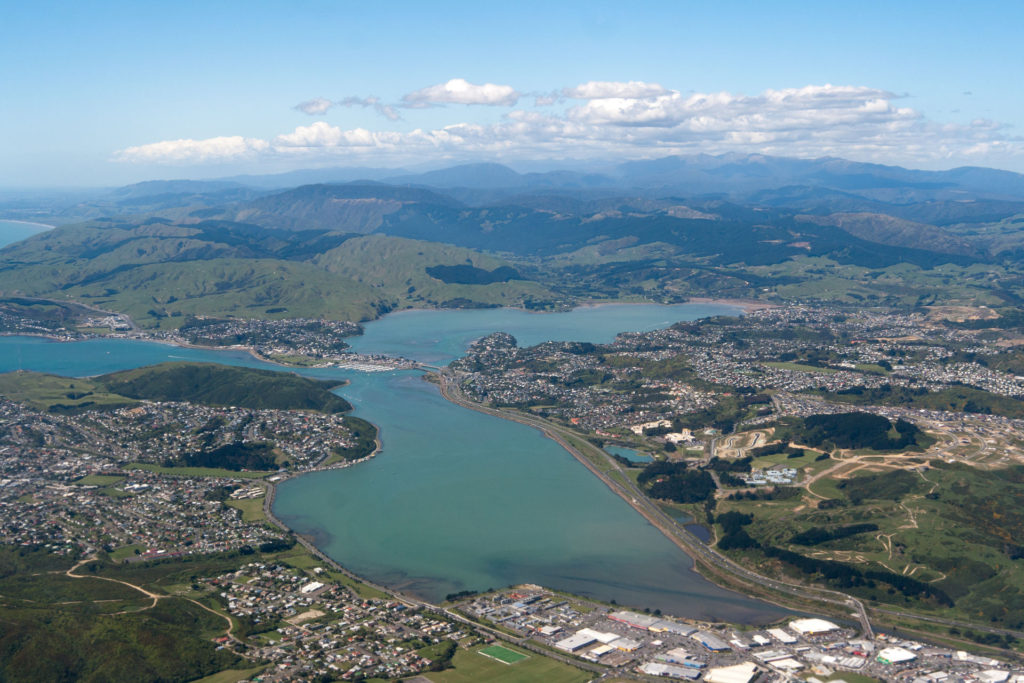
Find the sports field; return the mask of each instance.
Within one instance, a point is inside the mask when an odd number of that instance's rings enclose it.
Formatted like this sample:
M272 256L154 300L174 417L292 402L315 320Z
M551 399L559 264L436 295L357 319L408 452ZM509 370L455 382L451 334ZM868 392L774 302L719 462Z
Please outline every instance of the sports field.
M492 645L479 651L480 654L502 662L506 664L514 664L522 660L527 658L527 655L523 654L500 645Z
M579 669L540 655L531 655L511 666L495 658L480 655L481 649L473 648L467 651L460 648L452 659L453 668L440 672L428 672L423 675L434 683L479 683L483 681L490 683L533 683L540 680L546 683L585 683L591 679L591 675Z

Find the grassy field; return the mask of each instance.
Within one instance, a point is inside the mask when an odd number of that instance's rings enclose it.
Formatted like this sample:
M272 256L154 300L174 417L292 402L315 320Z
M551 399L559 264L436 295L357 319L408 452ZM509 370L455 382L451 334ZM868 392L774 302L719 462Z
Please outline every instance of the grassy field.
M873 364L857 364L856 369L862 372L873 374L888 375L891 373L881 365Z
M297 544L294 548L269 557L295 568L310 572L316 567L322 567L327 570L328 576L334 581L351 589L358 595L364 598L375 598L388 599L389 595L350 577L341 572L330 570L323 561L312 555L302 546Z
M92 474L72 482L76 485L89 486L99 486L103 487L116 485L125 480L126 477L114 475L104 475Z
M19 371L0 374L0 394L15 402L24 403L35 409L43 411L56 410L81 410L93 408L133 405L137 402L130 398L109 392L99 383L89 379L69 378L35 372Z
M248 522L255 522L266 521L266 516L263 509L264 497L259 498L239 500L230 500L226 501L227 505L238 509L242 511L243 521Z
M274 559L297 569L310 570L316 567L323 567L323 562L309 553L303 546L297 544L293 548L274 555Z
M164 467L149 463L133 463L125 466L125 469L138 469L161 474L186 477L210 477L240 479L256 479L265 477L273 473L269 471L259 471L255 472L245 471L234 471L225 469L194 467Z
M837 672L826 678L818 677L818 679L826 682L837 681L844 681L847 683L884 683L878 679L856 673L843 671L845 672Z
M238 681L250 680L267 668L265 665L247 669L230 669L205 677L194 682L195 683L238 683Z
M146 546L139 544L132 544L130 545L115 549L110 555L111 560L118 562L135 556L138 549L139 553L146 551Z
M515 664L528 658L530 656L500 645L493 645L478 651L481 655L495 659L509 665Z
M838 372L838 370L831 368L820 367L790 362L767 362L763 364L775 368L809 373L828 374L833 374Z
M453 658L452 662L455 668L441 672L423 674L434 683L478 683L485 680L491 683L533 683L540 680L546 683L584 683L592 678L588 673L545 657L532 655L514 665L509 665L480 654L481 647L468 650L459 650Z

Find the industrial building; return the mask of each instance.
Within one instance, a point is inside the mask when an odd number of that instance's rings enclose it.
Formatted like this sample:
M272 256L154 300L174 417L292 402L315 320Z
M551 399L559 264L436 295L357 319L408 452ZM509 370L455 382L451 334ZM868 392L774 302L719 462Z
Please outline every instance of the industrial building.
M695 627L654 616L627 611L617 611L609 614L608 618L636 629L645 630L656 633L672 633L684 636L688 636L697 630Z
M639 668L642 672L649 675L696 680L700 677L700 671L693 669L688 669L660 662L646 662Z
M797 643L798 639L791 634L779 628L767 629L767 633L780 642L787 645L791 645Z
M714 652L722 652L730 649L727 643L717 636L706 631L697 631L689 636L696 640L708 650Z
M574 653L597 641L595 637L582 632L578 632L570 636L553 644L556 648L565 652Z
M789 629L801 636L813 636L822 635L841 629L838 625L823 619L817 618L794 619L789 625Z
M751 662L747 662L737 665L710 669L707 673L704 680L708 683L750 683L757 677L759 670L757 666Z
M889 647L880 651L875 660L884 664L898 664L912 661L917 658L916 654L906 649L899 647Z

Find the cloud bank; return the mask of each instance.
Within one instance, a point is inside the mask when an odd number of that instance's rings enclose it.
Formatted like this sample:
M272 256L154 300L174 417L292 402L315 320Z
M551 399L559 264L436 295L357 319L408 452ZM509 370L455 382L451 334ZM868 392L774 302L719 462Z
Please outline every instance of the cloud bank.
M333 101L322 97L318 97L295 105L294 109L311 116L322 116L335 107L358 107L367 108L372 107L377 113L391 121L401 120L401 117L393 106L384 104L376 97L368 97L364 98L349 96L337 101Z
M511 86L488 83L477 85L460 78L454 78L445 83L426 87L405 95L402 100L406 107L421 107L442 104L486 105L495 106L514 106L521 95Z
M534 95L534 106L515 108L524 95L510 85L472 84L460 78L411 92L392 105L375 98L311 99L294 107L308 115L322 117L335 107L372 108L391 121L399 120L396 106L409 110L454 104L507 107L499 122L456 121L439 127L372 130L363 127L344 129L323 120L263 139L236 136L162 141L123 149L114 156L121 161L149 163L200 163L274 157L321 161L399 164L411 161L484 158L523 159L647 158L677 154L740 152L805 157L838 156L859 160L910 165L988 163L993 159L1024 158L1024 140L1005 126L988 120L965 124L936 123L910 107L900 106L899 97L887 91L861 86L811 85L747 95L727 92L687 93L644 81L592 81L545 95Z
M572 88L566 88L562 90L562 95L567 98L576 99L629 98L641 98L654 97L667 94L667 90L659 84L639 81L619 82L597 81L591 81Z

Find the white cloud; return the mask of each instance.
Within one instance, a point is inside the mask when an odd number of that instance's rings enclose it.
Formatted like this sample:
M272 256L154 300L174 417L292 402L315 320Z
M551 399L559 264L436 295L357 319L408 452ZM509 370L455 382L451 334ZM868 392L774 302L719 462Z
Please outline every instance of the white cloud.
M116 156L125 161L168 162L196 162L278 156L313 161L347 159L397 164L434 159L648 158L676 154L739 152L805 157L838 156L852 159L914 166L1024 159L1024 141L998 122L979 120L968 125L937 123L911 108L899 106L897 95L869 87L821 85L767 91L751 96L727 92L686 94L665 90L662 94L624 97L630 85L633 94L655 92L628 84L599 83L580 85L580 93L594 96L565 106L546 109L512 109L495 124L462 120L432 129L395 130L345 129L320 121L265 140L236 137L169 141L125 149ZM429 96L435 101L499 102L502 92L478 90L508 86L472 86ZM334 106L387 107L375 98L345 98ZM427 103L427 95L413 101Z
M890 101L894 96L883 91L869 88L825 85L783 90L769 90L757 96L734 95L726 92L685 96L675 91L660 96L639 98L612 97L592 100L569 110L568 115L573 120L600 125L675 127L684 126L703 131L735 129L782 129L792 126L834 125L845 122L861 122L867 119L892 120L918 117L914 110L894 107Z
M566 88L561 91L563 96L572 99L634 98L640 98L653 97L666 94L670 92L659 84L640 81L618 82L601 81L591 81L572 88Z
M297 127L293 133L276 136L274 140L274 147L278 150L287 150L293 148L324 148L354 146L367 147L376 146L376 135L370 131L362 128L345 130L321 121L306 127Z
M317 116L322 115L336 104L327 98L317 97L300 103L293 108L312 116Z
M269 149L269 143L261 139L238 136L221 136L202 140L184 139L165 141L126 148L117 153L116 158L123 161L150 163L180 163L187 162L198 163L237 160L255 156Z
M473 84L461 78L454 78L445 83L427 87L408 94L403 97L403 103L410 107L421 107L437 104L452 104L514 106L521 95L511 86L486 83L481 85Z
M378 97L371 97L363 98L351 96L337 101L333 101L320 97L305 101L295 106L295 109L312 116L319 116L324 114L332 108L337 107L361 107L365 108L372 107L377 113L391 121L401 120L401 117L394 106L381 103Z

